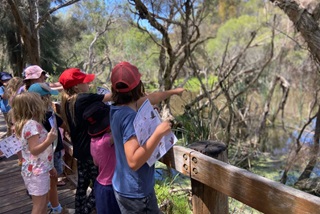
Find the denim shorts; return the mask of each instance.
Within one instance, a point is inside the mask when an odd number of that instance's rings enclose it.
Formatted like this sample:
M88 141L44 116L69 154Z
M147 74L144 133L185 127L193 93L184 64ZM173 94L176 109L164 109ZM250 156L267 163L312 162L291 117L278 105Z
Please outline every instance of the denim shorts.
M155 192L153 192L147 196L143 198L129 198L121 196L120 194L115 191L114 192L115 196L117 200L121 213L130 214L162 214L158 206L156 197Z
M54 152L54 166L57 172L57 174L58 176L62 174L63 172L63 167L62 152L60 151L56 152Z

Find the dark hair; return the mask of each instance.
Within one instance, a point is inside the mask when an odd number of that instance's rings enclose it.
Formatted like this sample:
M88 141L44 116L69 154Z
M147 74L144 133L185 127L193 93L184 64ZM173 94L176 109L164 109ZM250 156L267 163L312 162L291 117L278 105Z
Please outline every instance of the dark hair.
M31 80L29 79L25 80L24 81L26 90L28 90L30 88L31 84Z
M117 90L112 88L112 98L114 102L115 105L124 104L128 104L128 103L136 101L142 97L145 96L145 91L143 83L140 80L140 83L132 90L128 92L124 93L120 93L116 91ZM117 83L116 88L119 89L127 88L128 87L126 84L122 83Z

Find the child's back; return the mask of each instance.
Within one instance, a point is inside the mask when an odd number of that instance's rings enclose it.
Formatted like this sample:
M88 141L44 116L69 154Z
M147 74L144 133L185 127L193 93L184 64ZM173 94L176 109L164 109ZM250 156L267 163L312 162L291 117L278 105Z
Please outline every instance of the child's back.
M115 103L110 109L112 135L114 139L116 152L116 167L113 179L113 185L118 203L122 213L160 213L154 189L155 180L154 175L155 170L154 165L150 167L146 162L150 157L156 147L159 143L162 137L171 132L171 124L168 122L162 122L151 135L144 145L140 145L137 139L133 123L140 105L145 96L143 84L140 79L141 75L136 67L127 62L121 62L113 68L111 76L113 99ZM160 101L165 99L174 94L182 93L184 89L178 89L165 92L161 92L156 95L154 94L148 96L152 104L157 104L153 101Z
M102 102L95 102L86 108L83 114L83 118L89 123L88 134L91 136L90 151L95 165L98 166L99 172L94 185L94 189L96 201L96 209L98 214L112 213L113 214L120 214L120 210L114 195L112 184L112 179L114 172L116 161L115 150L110 131L109 111L109 107Z
M86 108L83 114L83 118L89 123L88 132L91 138L90 151L92 157L95 164L99 169L99 174L97 180L100 184L105 185L111 185L115 166L115 152L114 145L111 141L110 124L109 115L109 111L110 107L102 102L95 102Z

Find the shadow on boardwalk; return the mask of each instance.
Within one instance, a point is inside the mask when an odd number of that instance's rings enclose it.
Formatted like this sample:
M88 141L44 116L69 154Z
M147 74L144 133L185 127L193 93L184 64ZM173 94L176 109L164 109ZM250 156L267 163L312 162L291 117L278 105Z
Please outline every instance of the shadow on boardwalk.
M17 161L17 156L13 156L7 159L5 158L0 161L0 214L6 214L31 213L32 205L32 201L26 193L26 191L23 180L21 176L21 169ZM62 206L69 208L74 208L75 187L70 181L66 180L66 185L58 188L59 199ZM3 138L5 134L6 129L2 114L0 114L0 137Z

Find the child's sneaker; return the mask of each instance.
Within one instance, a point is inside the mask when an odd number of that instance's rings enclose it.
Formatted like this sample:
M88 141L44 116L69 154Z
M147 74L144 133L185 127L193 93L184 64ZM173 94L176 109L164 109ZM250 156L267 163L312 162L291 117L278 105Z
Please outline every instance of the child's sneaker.
M50 214L59 214L63 213L63 211L62 213L63 209L60 204L56 207L52 208L51 209Z

